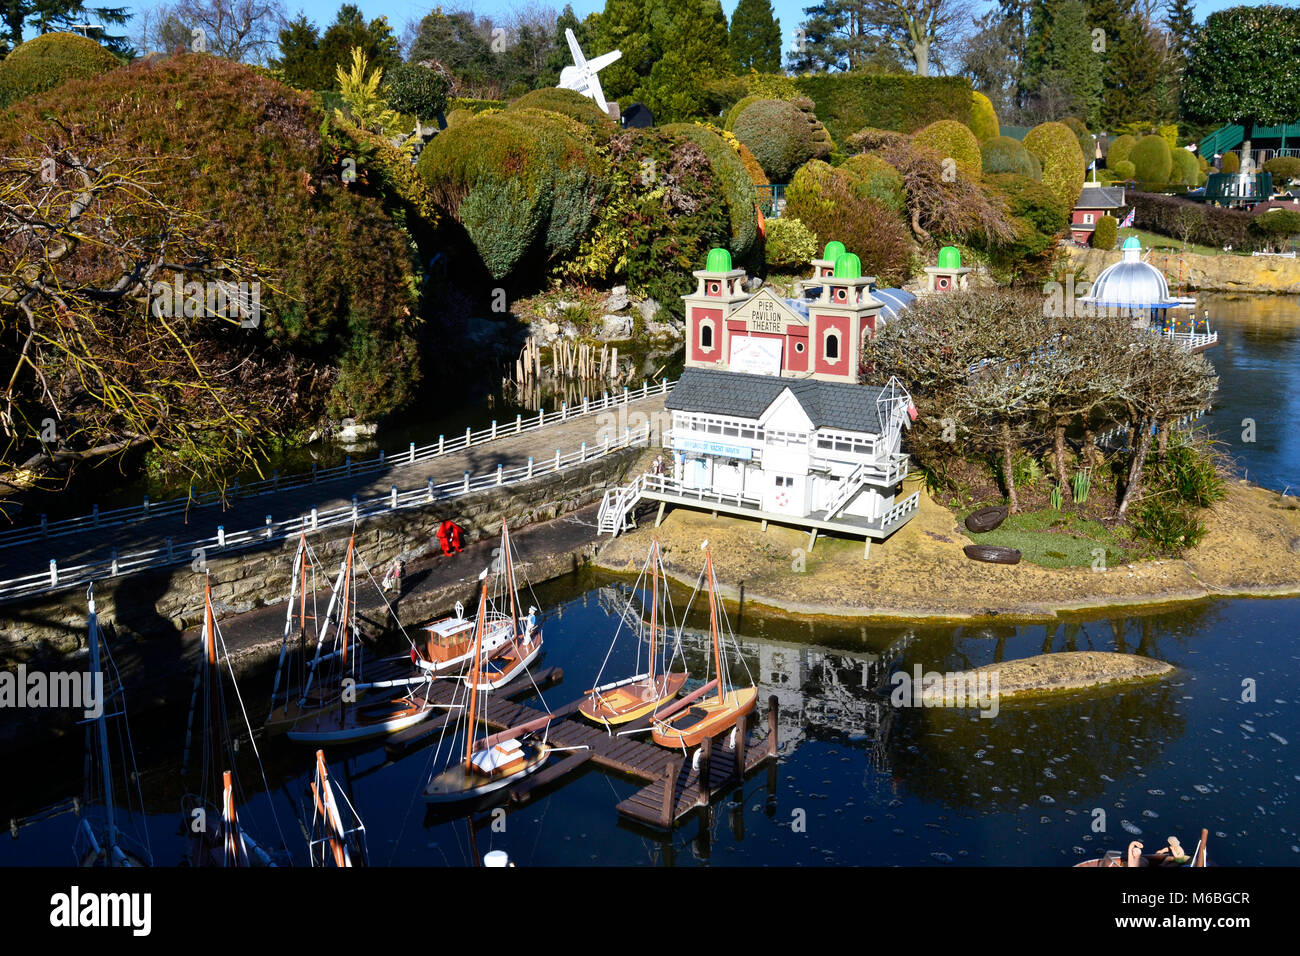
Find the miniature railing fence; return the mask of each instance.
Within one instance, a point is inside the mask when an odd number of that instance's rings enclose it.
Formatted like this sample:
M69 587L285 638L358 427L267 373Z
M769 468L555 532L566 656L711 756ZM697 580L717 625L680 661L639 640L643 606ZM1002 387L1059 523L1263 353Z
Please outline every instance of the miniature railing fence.
M75 533L119 527L147 518L182 513L188 509L235 499L256 497L298 487L327 482L341 477L362 476L426 462L457 451L560 423L669 392L677 383L662 379L657 383L645 382L641 388L613 394L607 393L595 400L586 399L570 408L562 402L559 410L548 413L542 410L527 420L520 415L503 425L494 422L489 427L475 431L470 429L450 439L442 435L437 442L421 446L410 443L407 449L390 455L382 451L374 458L353 462L349 456L343 465L287 476L278 475L242 486L237 482L224 493L210 492L152 503L146 495L141 505L101 511L96 504L90 515L50 522L42 514L40 524L0 533L0 547L24 544Z
M48 571L0 581L0 603L78 586L91 581L188 562L197 572L205 569L208 558L226 556L320 530L361 523L367 519L405 509L422 507L495 487L506 486L556 472L634 446L648 446L653 428L649 422L634 430L628 425L622 437L612 442L607 434L603 443L590 448L584 442L579 450L566 455L556 454L537 463L530 455L527 464L508 469L499 464L494 471L474 477L467 471L462 479L435 485L431 477L425 485L401 492L395 484L387 495L358 502L354 495L352 505L324 511L313 510L295 517L275 522L268 514L264 525L230 532L218 525L215 535L182 541L167 540L167 546L120 555L114 549L107 560L60 568L55 560L50 560Z
M786 184L773 184L764 186L755 186L758 197L758 203L763 216L767 218L779 218L785 206L785 194Z
M1094 442L1097 446L1116 451L1129 447L1127 436L1129 429L1128 424L1119 424L1097 435ZM1183 415L1171 424L1170 430L1186 428L1203 417L1210 409L1203 409L1194 413ZM1152 434L1158 434L1158 426L1152 425Z

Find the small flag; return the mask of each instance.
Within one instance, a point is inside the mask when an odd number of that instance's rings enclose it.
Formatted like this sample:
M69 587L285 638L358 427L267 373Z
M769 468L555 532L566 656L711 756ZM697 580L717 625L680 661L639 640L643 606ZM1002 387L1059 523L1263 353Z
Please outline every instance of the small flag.
M1088 165L1088 170L1091 171L1096 168L1096 161L1095 159Z
M1135 208L1134 206L1120 224L1120 228L1130 228L1134 226Z

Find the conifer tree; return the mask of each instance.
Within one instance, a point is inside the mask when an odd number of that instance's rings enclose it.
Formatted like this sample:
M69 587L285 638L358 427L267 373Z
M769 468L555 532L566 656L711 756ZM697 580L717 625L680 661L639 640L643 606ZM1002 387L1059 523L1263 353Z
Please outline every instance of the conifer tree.
M773 17L773 11L769 0L739 0L731 20L729 41L733 63L738 74L743 74L752 69L765 73L775 73L781 71L781 34L779 20Z

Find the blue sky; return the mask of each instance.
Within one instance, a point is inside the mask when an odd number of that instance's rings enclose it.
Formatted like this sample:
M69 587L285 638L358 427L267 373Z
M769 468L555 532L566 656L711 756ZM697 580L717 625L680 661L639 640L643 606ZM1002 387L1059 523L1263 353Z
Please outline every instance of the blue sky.
M400 37L407 22L419 18L439 4L425 0L353 0L369 18L384 15ZM322 29L333 20L342 0L284 0L291 16L302 11ZM507 13L513 8L528 5L530 0L450 0L440 4L446 9L471 9L479 14L496 17ZM779 20L788 46L792 40L793 32L804 19L803 8L810 5L814 0L772 0L774 10ZM1241 5L1240 0L1202 0L1193 4L1200 22L1210 13L1230 6ZM572 0L572 6L579 17L604 8L606 0ZM739 0L722 0L722 6L729 19ZM560 0L531 0L541 5L562 9L565 4ZM152 3L131 3L130 8L134 10L150 9ZM991 5L977 0L982 9Z

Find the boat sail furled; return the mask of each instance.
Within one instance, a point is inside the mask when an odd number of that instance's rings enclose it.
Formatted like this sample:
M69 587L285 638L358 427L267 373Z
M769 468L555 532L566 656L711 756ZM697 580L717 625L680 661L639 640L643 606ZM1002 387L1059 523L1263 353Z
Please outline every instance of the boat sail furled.
M481 700L487 689L467 682L468 713L465 725L464 757L451 762L445 770L431 778L423 792L425 803L450 804L478 800L504 788L542 766L549 756L551 748L545 741L528 740L530 734L549 724L550 716L477 740L477 723L481 716ZM480 672L482 664L482 643L487 620L488 600L487 569L480 576L482 586L475 626L471 674Z
M735 728L741 717L753 711L758 696L755 686L739 687L731 686L721 649L720 616L716 579L710 550L706 540L702 546L705 553L705 563L702 576L708 590L710 625L717 696L705 700L697 691L661 710L652 722L652 740L662 746L685 750L708 738L715 737Z
M118 867L152 866L153 861L146 830L142 827L140 838L128 832L127 824L145 813L127 717L125 699L118 673L98 620L92 584L88 589L87 641L89 652L89 671L93 684L98 687L97 716L86 722L86 769L85 792L78 810L79 819L73 850L79 865ZM124 754L125 803L119 803L111 755L114 750ZM119 739L110 742L115 730Z
M653 713L677 695L688 677L684 672L671 673L661 660L665 643L666 629L659 619L662 579L664 601L667 602L667 581L657 537L652 539L651 548L637 585L647 578L651 594L649 623L637 619L642 629L648 628L649 651L647 672L613 683L593 688L577 710L582 716L605 726L627 723ZM628 614L624 612L614 639L616 643ZM632 608L629 598L628 611Z

